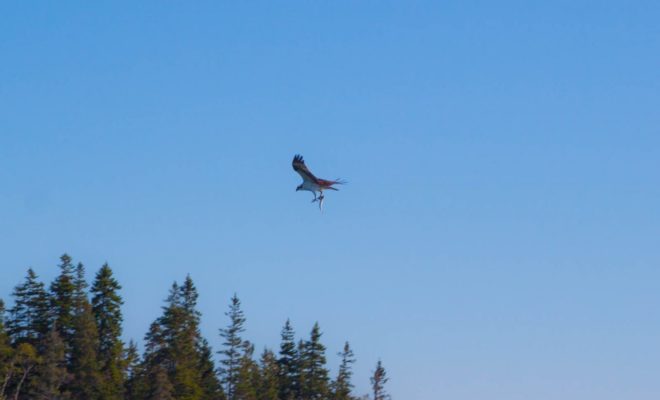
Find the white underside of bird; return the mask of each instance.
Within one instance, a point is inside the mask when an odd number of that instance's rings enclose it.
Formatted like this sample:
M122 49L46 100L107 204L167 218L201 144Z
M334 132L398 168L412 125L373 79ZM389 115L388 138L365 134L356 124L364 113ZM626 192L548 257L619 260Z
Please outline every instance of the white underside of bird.
M332 185L342 184L345 182L339 179L335 180L327 180L318 178L313 175L306 166L301 155L296 155L293 160L292 165L294 170L299 173L303 179L303 183L296 188L297 191L302 190L313 192L314 196L312 203L318 201L319 203L319 207L322 211L322 206L324 198L323 191L326 190L332 190L336 191L339 190Z

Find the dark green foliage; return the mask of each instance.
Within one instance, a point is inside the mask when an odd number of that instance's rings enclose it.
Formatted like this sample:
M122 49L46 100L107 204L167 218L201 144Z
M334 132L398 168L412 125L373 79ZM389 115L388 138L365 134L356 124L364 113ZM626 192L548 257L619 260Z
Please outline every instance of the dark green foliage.
M229 400L236 400L235 393L238 380L238 373L241 362L241 358L245 349L244 343L240 335L244 330L245 317L240 307L240 301L235 293L232 298L229 310L226 314L230 319L230 323L227 328L220 330L220 334L224 339L224 349L218 352L224 357L221 361L222 366L220 370L222 381L225 386L225 392Z
M12 359L13 359L14 351L10 344L10 339L5 328L5 308L4 303L0 298L0 399L4 399L6 391L13 374Z
M199 399L202 395L202 389L200 383L198 366L199 362L198 345L201 336L198 329L199 319L199 313L195 308L198 295L189 276L177 292L172 294L171 304L165 311L164 317L161 322L165 328L169 351L173 365L170 376L170 380L174 386L174 392L177 399Z
M380 360L377 363L376 368L370 380L371 382L374 400L385 400L389 398L389 395L385 392L384 386L388 381L389 379L383 366Z
M49 299L43 283L38 281L38 278L34 271L30 268L27 273L24 283L16 286L13 293L14 301L14 305L10 311L10 318L7 325L9 335L13 338L16 343L23 342L36 345L40 338L48 332L50 319L49 314Z
M101 373L98 358L98 351L99 342L98 333L90 305L86 300L80 299L80 304L74 319L74 333L72 341L72 356L70 362L70 370L73 376L73 380L70 386L70 389L73 399L86 400L100 399L103 379Z
M34 363L23 380L19 381L7 382L18 389L18 385L24 394L31 385L39 361L39 354L36 352L40 342L48 332L49 320L49 301L43 283L39 282L36 273L30 268L23 283L16 286L13 292L14 304L10 311L10 317L7 322L8 333L12 339L14 348L18 349L21 344L29 344L34 353ZM17 378L15 367L12 375ZM24 350L29 349L24 346Z
M10 365L14 376L13 392L14 398L17 399L21 398L25 391L25 387L35 368L39 364L40 359L34 346L28 343L21 343L16 346Z
M271 350L265 349L260 360L260 378L259 385L257 389L257 396L258 400L278 400L279 388L279 366L278 361L275 355Z
M51 309L53 313L55 325L61 338L62 338L65 344L65 354L68 362L71 355L71 345L74 333L75 297L76 288L74 284L74 268L71 257L65 254L60 257L60 274L51 285L50 290L51 294L50 299Z
M30 268L24 281L13 291L14 303L8 316L0 299L0 399L71 400L302 400L351 400L353 354L347 342L340 354L341 362L336 380L330 382L326 368L325 347L320 343L321 333L318 324L314 325L308 340L296 342L291 322L287 320L281 332L282 338L278 355L266 348L258 361L254 360L254 345L243 338L245 319L238 296L233 295L227 314L231 322L220 333L223 340L219 369L214 365L212 348L200 333L201 314L197 309L198 293L189 275L181 285L173 284L163 308L162 315L151 324L145 338L144 355L140 357L136 344L131 341L126 347L121 339L122 325L120 286L106 263L98 272L90 290L91 302L88 295L83 264L73 265L70 257L65 254L60 259L60 272L47 291ZM376 400L388 399L382 386L388 381L380 361L372 380Z
M315 323L311 332L309 340L303 343L300 356L300 364L301 368L300 375L300 381L301 385L300 392L300 396L304 399L325 399L329 397L329 382L328 371L326 368L325 348L320 341L321 334L319 324Z
M222 399L222 393L219 389L219 384L213 375L214 371L212 362L210 358L211 350L201 336L199 329L200 313L195 309L198 295L191 278L187 277L182 286L173 283L163 311L163 315L152 324L149 332L146 337L147 343L142 370L133 383L138 391L140 387L150 387L149 392L151 396L157 388L161 391L169 388L168 381L171 386L171 394L177 399L185 400L210 399ZM162 374L163 370L167 376L167 381L159 378L159 388L154 387L154 379ZM145 380L150 381L150 385L146 385L139 380Z
M74 290L73 297L73 302L74 314L79 314L85 306L89 301L87 297L87 289L88 285L85 279L85 269L83 263L78 263L75 268L75 275L73 279L73 286Z
M296 347L294 331L288 318L281 332L281 340L278 363L279 369L278 373L279 379L279 398L283 400L292 400L298 398L299 390L300 373L299 368L299 354Z
M126 378L124 385L124 390L125 398L132 399L142 398L137 394L140 392L139 384L144 383L141 373L142 371L142 365L137 346L135 342L131 340L125 350L123 355L124 363L123 365Z
M341 362L336 379L332 385L333 400L352 400L351 391L354 385L351 383L352 371L352 365L355 361L354 354L350 347L348 342L346 342L342 352L338 353L341 358Z
M97 273L91 289L92 299L92 311L98 331L99 342L98 351L99 368L103 378L101 392L103 400L117 400L123 398L123 389L125 377L124 361L123 357L124 345L121 339L122 327L122 319L121 308L123 301L118 292L122 288L114 277L108 264L104 264Z
M69 375L66 368L65 351L65 345L54 326L44 337L41 341L39 347L39 352L41 355L41 361L35 371L34 379L31 380L28 391L30 398L48 400L53 399L64 399L69 398L69 393L62 393L61 390L64 385L69 379Z
M243 351L239 361L239 365L236 377L236 383L234 397L237 400L257 400L257 393L260 382L259 369L258 365L253 360L254 347L249 341L245 341L242 343L243 347Z
M170 381L167 372L164 367L156 364L149 377L151 382L149 394L147 398L149 400L172 400L177 399L174 394L174 387Z
M199 345L199 355L200 357L198 369L200 374L200 384L202 388L203 394L202 398L205 400L225 400L225 396L212 359L213 353L211 348L206 340L202 339Z

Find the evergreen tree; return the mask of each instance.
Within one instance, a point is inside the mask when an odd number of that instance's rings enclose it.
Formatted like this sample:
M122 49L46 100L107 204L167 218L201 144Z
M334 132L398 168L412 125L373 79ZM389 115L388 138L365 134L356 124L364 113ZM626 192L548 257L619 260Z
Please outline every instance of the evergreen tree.
M372 387L374 400L385 400L389 399L389 395L385 392L384 386L388 381L389 379L383 366L380 360L377 362L376 369L373 375L370 379Z
M72 346L71 371L73 378L70 388L73 399L88 400L100 399L103 380L100 371L97 349L99 344L98 333L90 305L86 299L79 299L80 305L74 320L74 334L72 340Z
M222 366L220 370L222 378L222 381L225 385L225 390L228 400L236 400L235 393L238 380L238 373L240 366L242 353L244 349L244 344L240 335L244 330L245 317L240 307L240 301L235 293L231 300L229 310L226 314L230 319L230 323L226 329L221 329L220 334L224 339L224 349L218 352L225 357L221 360Z
M50 290L51 294L50 299L51 308L55 319L55 325L61 338L65 344L65 356L69 365L71 354L71 348L73 340L74 330L75 301L74 270L71 257L65 254L60 257L60 274L51 285Z
M260 379L258 365L253 361L254 346L248 341L242 341L243 351L239 360L239 365L236 377L236 382L234 396L235 400L257 400L257 392Z
M49 299L43 283L38 281L38 278L34 271L30 268L27 273L24 283L16 286L13 293L14 301L14 305L10 311L10 318L8 322L8 331L10 335L16 343L26 342L35 346L41 337L47 333L49 328Z
M303 374L303 356L305 349L305 342L303 339L299 339L297 346L297 372L296 391L296 395L295 400L301 400L302 398Z
M139 399L143 397L137 395L141 392L138 388L139 383L144 383L142 377L142 365L136 343L131 340L125 350L123 358L124 358L124 374L126 377L124 384L124 391L126 399Z
M66 368L65 351L65 346L55 327L52 327L48 334L42 339L39 345L39 352L41 355L41 363L36 367L34 379L31 380L28 390L29 398L41 400L59 400L69 398L69 393L62 393L61 389L69 378Z
M227 313L231 323L219 332L224 340L219 375L212 359L212 349L200 333L201 314L197 309L198 293L189 275L181 285L173 284L160 317L152 323L146 336L144 356L139 358L136 344L131 341L126 348L120 338L122 321L120 287L107 264L100 269L91 288L91 303L88 297L84 266L80 264L74 267L69 256L61 256L60 275L53 281L48 294L32 269L28 270L25 281L14 288L15 303L7 319L3 303L0 299L0 400L14 399L55 400L175 400L356 400L351 394L354 356L348 342L344 346L336 379L330 382L319 324L315 323L308 340L296 342L291 322L287 320L282 330L278 357L271 350L265 349L257 363L254 359L254 346L243 338L245 319L238 296L234 293ZM384 388L388 380L382 364L379 360L371 380L374 400L390 399Z
M85 279L85 268L82 263L78 263L75 268L75 272L73 280L73 304L74 314L80 314L85 306L85 304L90 304L87 295L87 289L88 285Z
M209 375L209 369L213 371L212 362L207 354L210 350L201 336L199 329L200 313L196 310L197 292L191 278L188 276L181 287L174 283L170 291L162 316L153 323L146 338L147 344L145 351L143 376L152 383L154 378L160 374L161 369L167 373L168 381L172 386L172 394L176 399L191 400L203 399L207 390L216 394L212 388L214 383Z
M177 399L174 394L174 388L168 377L167 371L162 366L158 365L154 367L153 373L150 377L151 385L151 389L147 400L173 400Z
M187 329L189 333L194 334L199 325L201 314L196 308L198 297L198 293L190 275L187 275L179 291L180 293L180 303L185 314L184 329Z
M202 339L199 345L199 353L200 357L198 369L200 373L201 385L203 392L202 398L205 400L225 400L225 396L220 382L217 375L212 357L213 352L206 339Z
M328 371L326 368L325 348L320 342L321 333L318 323L315 323L310 335L310 339L303 344L301 355L301 397L306 400L319 399L325 399L329 397L329 382Z
M0 399L4 399L5 397L6 390L10 382L14 372L12 363L14 352L10 344L10 340L5 328L5 308L4 303L0 298Z
M123 354L125 346L121 340L122 326L122 319L121 308L123 301L118 292L122 288L114 277L108 264L104 264L97 273L91 289L92 297L92 310L97 328L99 339L98 355L100 370L103 377L103 384L101 388L102 397L106 400L118 400L123 398L123 389L125 377Z
M295 342L294 331L288 318L281 332L281 340L278 363L279 377L279 398L283 400L292 400L296 399L299 392L298 388L299 378L299 367L298 353Z
M338 353L341 358L341 362L336 380L333 383L333 400L352 400L351 391L354 385L351 383L352 371L352 364L355 362L354 355L350 347L348 342L346 342L342 352Z
M198 368L199 362L198 344L201 339L201 335L199 331L199 321L200 315L196 308L198 295L191 278L187 276L184 283L172 297L170 305L165 311L162 322L165 326L168 339L168 343L174 367L170 375L170 379L175 388L174 394L177 399L199 399L202 395L201 381Z
M14 352L11 364L12 364L12 369L16 380L14 386L14 399L20 399L23 392L24 387L35 367L41 361L34 346L28 343L19 343Z
M260 379L257 396L259 400L279 400L278 393L279 395L279 366L278 361L274 353L270 349L265 349L261 355L260 364Z
M133 366L127 386L127 397L131 399L140 400L147 400L154 392L154 380L159 374L163 373L167 374L166 366L167 362L166 351L167 347L161 327L157 320L152 323L144 339L146 344L143 358L139 364ZM161 387L168 387L170 395L173 389L167 377L167 385L163 385L165 381L161 378Z

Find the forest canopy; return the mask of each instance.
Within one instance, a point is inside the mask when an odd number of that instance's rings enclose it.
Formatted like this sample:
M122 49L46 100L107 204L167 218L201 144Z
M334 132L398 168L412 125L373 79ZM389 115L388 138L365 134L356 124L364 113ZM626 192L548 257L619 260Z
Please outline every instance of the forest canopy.
M190 400L347 400L357 399L354 393L352 364L356 361L348 341L338 354L339 362L336 376L330 375L320 326L316 322L307 338L297 340L291 321L286 320L281 330L281 342L278 349L266 349L255 355L255 345L243 337L246 318L241 308L241 302L236 294L231 298L226 314L229 323L224 327L218 327L223 346L215 352L200 332L201 313L197 309L198 292L190 275L171 286L160 316L150 324L144 337L144 351L140 354L136 341L124 342L122 338L122 307L121 286L107 263L97 271L91 284L86 281L84 264L73 262L68 254L60 256L59 274L47 287L30 267L23 281L14 288L11 305L0 300L0 399L159 400L177 399ZM387 380L384 368L380 360L370 379L372 392L359 398L380 400L389 398L384 387Z

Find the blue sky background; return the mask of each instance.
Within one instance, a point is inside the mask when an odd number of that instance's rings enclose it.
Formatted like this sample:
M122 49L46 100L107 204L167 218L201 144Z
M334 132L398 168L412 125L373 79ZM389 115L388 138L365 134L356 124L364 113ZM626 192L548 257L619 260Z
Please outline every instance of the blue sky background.
M64 251L86 264L90 276L107 260L124 288L125 338L141 339L160 309L170 284L190 273L199 289L204 333L217 350L230 296L237 291L248 319L246 336L260 348L278 346L280 328L288 316L299 334L305 337L318 319L333 371L342 342L349 339L356 353L356 393L367 393L369 375L380 357L391 376L388 389L395 399L657 399L660 389L660 10L657 2L572 1L446 2L393 1L211 2L7 2L0 4L0 248L2 252L0 296L6 299L31 265L48 282L56 275L58 258ZM341 192L328 194L323 215L310 203L311 194L294 192L300 178L290 168L291 157L299 151L317 176L349 180Z

